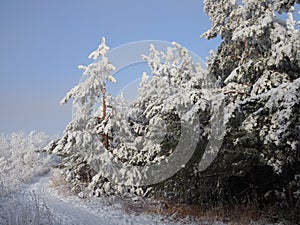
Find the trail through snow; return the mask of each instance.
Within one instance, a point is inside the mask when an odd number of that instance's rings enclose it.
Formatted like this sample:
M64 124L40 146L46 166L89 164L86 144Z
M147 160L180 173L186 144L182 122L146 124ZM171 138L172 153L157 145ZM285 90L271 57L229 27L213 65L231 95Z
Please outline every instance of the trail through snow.
M109 205L102 201L101 198L92 198L88 200L84 200L74 196L70 196L59 194L57 192L54 188L50 186L50 176L45 176L38 179L36 182L29 185L24 190L25 193L34 193L41 198L46 206L54 217L60 221L64 225L128 225L135 224L139 225L144 224L155 224L159 225L168 224L180 224L168 220L162 221L165 219L160 216L153 216L146 214L128 214L123 210L121 205L117 203L113 203Z

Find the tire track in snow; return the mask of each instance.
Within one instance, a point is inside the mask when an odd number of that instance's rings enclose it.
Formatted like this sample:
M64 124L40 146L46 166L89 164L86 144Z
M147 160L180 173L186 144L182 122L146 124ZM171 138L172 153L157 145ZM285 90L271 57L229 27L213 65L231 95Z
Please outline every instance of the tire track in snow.
M49 187L50 181L50 176L44 176L46 177L41 177L38 181L30 185L26 190L26 192L33 192L42 199L42 201L49 209L52 215L59 220L60 220L62 225L125 225L134 224L139 225L143 224L156 225L170 224L170 220L168 223L161 221L159 217L153 217L149 215L130 215L121 210L106 206L100 202L96 204L96 206L91 207L88 203L76 197L71 197L59 195L56 194L53 188Z
M117 224L109 220L108 215L97 215L91 212L87 208L77 204L67 197L63 198L50 191L49 184L49 176L41 178L28 189L28 191L35 191L36 195L40 196L45 204L50 210L53 216L58 217L62 222L62 224L75 225L92 225L99 224L108 225L112 225Z

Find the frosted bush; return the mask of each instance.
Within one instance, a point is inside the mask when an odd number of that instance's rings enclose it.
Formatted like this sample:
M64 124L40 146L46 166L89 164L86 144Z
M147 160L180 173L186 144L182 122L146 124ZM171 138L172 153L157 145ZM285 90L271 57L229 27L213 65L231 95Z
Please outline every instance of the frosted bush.
M9 135L0 134L0 181L2 184L4 189L8 191L8 192L16 190L19 184L29 182L33 178L39 175L44 174L49 171L52 162L51 158L41 151L44 147L49 141L51 137L44 133L40 133L32 132L28 135L22 132L20 132Z
M32 193L28 194L20 193L19 191L24 184L28 183L38 176L47 173L55 162L54 158L48 155L42 151L46 144L50 141L51 137L44 133L32 132L28 135L22 132L18 132L10 135L1 134L0 137L0 224L9 225L20 225L27 224L36 225L45 224L49 225L60 224L57 220L53 218L50 212L39 197Z

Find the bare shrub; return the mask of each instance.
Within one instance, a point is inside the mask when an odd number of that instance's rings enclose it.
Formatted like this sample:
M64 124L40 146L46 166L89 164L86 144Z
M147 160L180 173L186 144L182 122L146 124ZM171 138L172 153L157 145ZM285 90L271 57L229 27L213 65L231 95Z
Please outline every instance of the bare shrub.
M185 204L167 200L165 199L154 200L148 199L141 199L138 201L124 201L124 208L126 212L132 214L147 213L156 215L158 214L170 219L173 221L194 221L201 224L238 224L242 225L255 224L264 224L267 222L269 213L267 209L265 210L261 210L254 206L248 205L239 205L230 208L226 207L206 208L200 205L194 204Z
M75 194L71 191L71 187L70 183L67 182L64 177L61 173L61 171L57 170L53 170L53 172L50 178L51 181L50 186L56 190L57 190L58 194L69 195L73 195Z

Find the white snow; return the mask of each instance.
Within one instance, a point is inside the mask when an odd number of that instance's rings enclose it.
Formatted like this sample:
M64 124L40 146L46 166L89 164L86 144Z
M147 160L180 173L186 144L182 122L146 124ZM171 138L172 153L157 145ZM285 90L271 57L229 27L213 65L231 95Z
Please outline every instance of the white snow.
M61 189L61 187L52 183L56 173L60 173L58 169L51 169L51 165L55 162L54 158L38 152L49 140L48 136L42 133L33 133L26 135L23 133L17 133L10 136L0 135L0 225L22 225L26 224L35 225L127 225L157 224L155 225L172 224L199 224L196 222L191 222L185 219L174 221L170 216L152 215L143 211L143 209L126 211L126 200L115 197L106 198L106 197L97 198L95 196L83 199L71 194L67 188ZM31 163L25 160L27 158L36 159ZM211 222L201 221L201 224L213 224ZM19 179L26 175L26 180ZM137 199L127 199L130 201L137 201ZM221 221L214 224L222 225Z
M169 221L165 222L163 221L163 217L147 215L146 214L134 215L127 214L119 203L109 203L108 199L102 198L96 198L92 197L86 200L78 198L77 196L69 196L57 193L55 189L50 187L51 183L49 176L44 176L34 183L30 185L25 189L26 193L29 193L33 191L42 198L44 203L48 208L53 216L64 225L69 225L73 224L80 225L105 225L138 224L176 224Z

